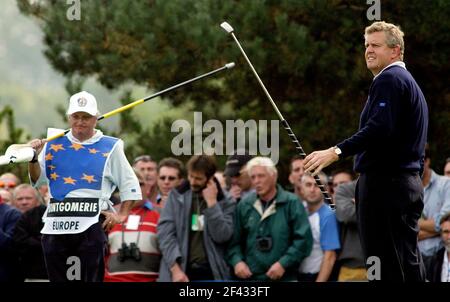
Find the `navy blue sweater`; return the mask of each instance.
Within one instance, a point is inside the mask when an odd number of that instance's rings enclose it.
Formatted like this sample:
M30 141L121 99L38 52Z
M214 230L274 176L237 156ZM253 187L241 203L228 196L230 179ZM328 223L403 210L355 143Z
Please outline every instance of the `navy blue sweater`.
M16 276L18 268L16 258L15 260L12 245L12 237L15 225L19 218L20 218L21 214L18 210L4 203L0 203L0 282L9 281L16 281Z
M402 67L394 65L385 70L375 78L371 85L367 102L361 114L359 131L352 136L337 145L342 151L342 156L356 155L355 164L355 171L362 173L370 171L383 171L384 173L406 171L423 171L424 151L427 138L428 118L428 108L422 91L410 73Z

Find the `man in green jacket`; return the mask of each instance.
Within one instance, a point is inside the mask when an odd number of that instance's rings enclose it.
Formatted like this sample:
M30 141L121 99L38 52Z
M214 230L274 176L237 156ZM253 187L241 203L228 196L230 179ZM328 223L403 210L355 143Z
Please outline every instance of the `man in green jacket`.
M227 252L228 263L233 267L235 276L240 279L253 280L272 280L291 281L296 280L296 272L302 260L310 254L312 247L313 239L306 211L296 195L286 191L277 183L277 169L271 159L266 157L255 157L247 163L247 170L256 191L243 199L237 206L235 214L234 233Z

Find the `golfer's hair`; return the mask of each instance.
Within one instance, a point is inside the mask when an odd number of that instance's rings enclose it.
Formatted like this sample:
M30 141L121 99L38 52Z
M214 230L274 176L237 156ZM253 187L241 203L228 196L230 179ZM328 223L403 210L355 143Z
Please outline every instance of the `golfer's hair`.
M185 176L185 172L183 163L179 160L175 158L171 157L166 157L168 158L164 158L159 162L158 167L158 173L159 173L161 168L164 167L168 167L173 168L178 170L178 176L179 178L183 178Z
M213 156L203 155L195 155L191 157L187 163L187 167L188 171L203 172L208 179L210 179L215 173L217 169L217 166L215 160Z
M385 32L386 38L386 43L388 47L393 48L398 45L400 46L400 59L403 60L404 52L404 39L403 41L404 34L400 27L393 24L382 21L378 21L373 23L369 26L365 28L365 33L364 37L375 32Z
M266 157L255 157L248 162L246 166L246 170L249 175L250 175L251 169L256 166L260 166L265 167L269 174L273 175L277 175L277 170L274 163L270 158Z

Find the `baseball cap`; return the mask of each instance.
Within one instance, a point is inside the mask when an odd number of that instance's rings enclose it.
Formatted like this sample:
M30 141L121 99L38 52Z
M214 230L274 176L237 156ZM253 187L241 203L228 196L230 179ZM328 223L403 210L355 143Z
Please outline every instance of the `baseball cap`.
M85 91L81 91L81 92L75 94L70 97L70 102L69 107L67 111L67 115L70 115L76 112L85 112L93 116L96 116L99 112L97 108L97 103L95 97L91 94Z
M250 156L246 150L245 154L239 155L241 154L234 154L229 156L226 162L226 166L225 168L224 175L231 177L239 176L240 172L240 171L244 165L246 165L248 161L250 161L253 157L251 154ZM237 153L239 152L234 152Z

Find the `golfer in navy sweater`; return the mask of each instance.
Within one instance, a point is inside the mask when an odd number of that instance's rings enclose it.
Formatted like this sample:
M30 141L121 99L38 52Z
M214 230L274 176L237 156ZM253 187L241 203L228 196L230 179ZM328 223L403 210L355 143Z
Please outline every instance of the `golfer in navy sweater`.
M423 208L423 191L420 178L423 168L425 144L427 136L428 118L427 104L420 88L406 68L403 59L404 49L403 32L395 25L383 22L376 22L365 29L365 56L367 67L374 75L366 104L361 114L359 130L354 135L329 149L313 152L305 158L304 166L305 170L316 174L322 169L342 157L356 155L355 170L361 174L356 189L358 220L362 245L369 269L368 280L394 281L424 281L424 272L422 260L417 247L418 221ZM371 266L379 262L381 270ZM368 258L374 256L379 258Z

